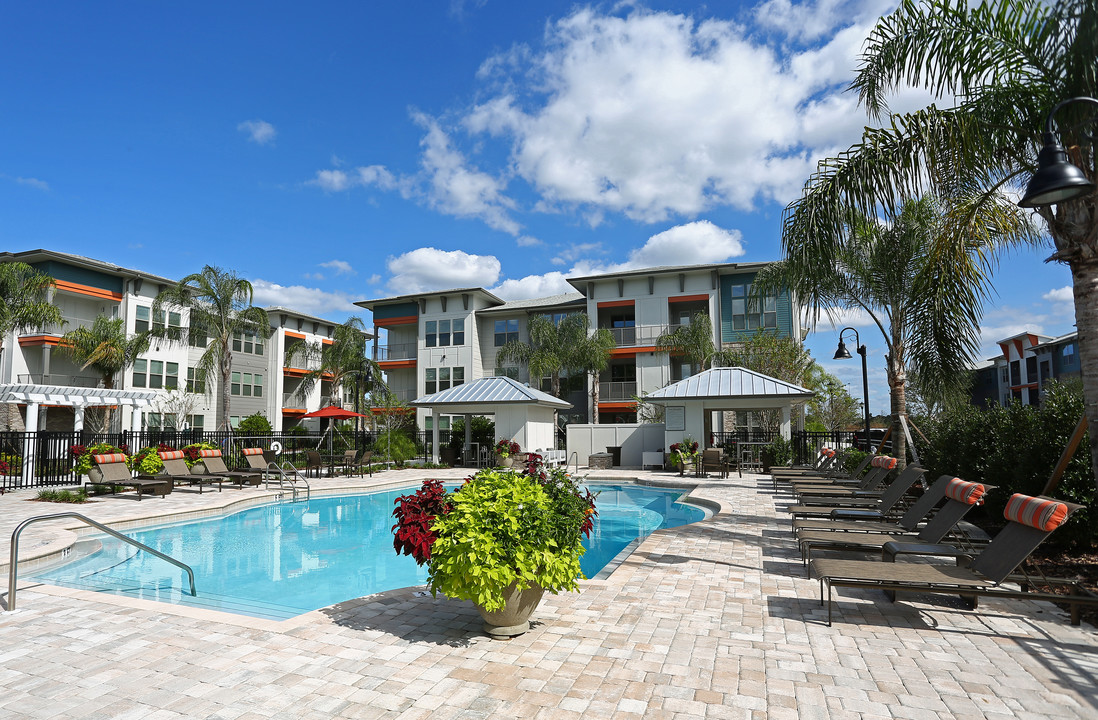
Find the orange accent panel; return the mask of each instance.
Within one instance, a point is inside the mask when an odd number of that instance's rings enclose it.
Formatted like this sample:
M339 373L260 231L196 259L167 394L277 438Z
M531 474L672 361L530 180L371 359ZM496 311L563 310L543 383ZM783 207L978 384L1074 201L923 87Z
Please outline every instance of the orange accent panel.
M418 318L417 314L412 316L403 316L391 318L374 319L374 326L376 327L394 325L416 324L418 322Z
M1023 347L1022 342L1020 338L1015 338L1013 342L1018 354L1019 359L1024 359L1023 352Z
M605 402L599 401L599 407L600 411L604 409L611 410L628 410L632 411L636 409L636 403L632 402Z
M289 338L294 338L304 340L306 336L300 333L289 331L284 331L284 335Z
M308 372L303 369L297 368L283 367L283 373L284 377L291 377L298 378L303 377Z
M42 334L44 335L28 336L19 338L19 345L24 347L39 346L47 345L45 346L55 347L59 345L61 338L58 336Z
M612 357L632 356L642 352L656 352L656 346L641 346L639 347L617 347L612 349L610 353Z
M84 295L105 299L109 299L117 301L121 301L123 297L122 292L115 292L103 289L62 280L55 280L55 285L57 289Z
M307 411L304 409L297 409L283 408L281 413L285 416L297 416L304 415Z
M378 362L379 367L383 369L412 368L416 366L416 359L407 359L409 360L379 361Z
M629 307L634 306L635 302L634 300L622 300L618 301L613 301L597 302L597 308L622 307Z
M710 297L708 294L694 294L696 295L691 295L672 297L668 298L668 304L701 301L708 301Z
M321 340L322 344L327 345L332 345L334 344L334 340L328 339L327 340L326 338Z

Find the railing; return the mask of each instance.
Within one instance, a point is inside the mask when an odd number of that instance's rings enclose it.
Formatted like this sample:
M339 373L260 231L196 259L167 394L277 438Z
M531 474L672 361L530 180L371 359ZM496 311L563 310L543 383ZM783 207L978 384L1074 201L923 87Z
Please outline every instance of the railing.
M285 409L305 409L307 403L300 396L294 393L284 393L281 407Z
M21 384L30 384L93 388L102 386L102 378L95 376L81 376L66 374L50 373L52 374L23 374L17 375L17 382Z
M637 385L636 381L622 382L599 382L600 393L600 401L613 401L630 400L637 395Z
M654 346L658 338L670 329L665 325L639 325L634 327L618 328L608 328L618 347Z
M373 359L378 362L389 361L413 359L417 358L418 347L418 343L414 342L408 343L397 343L374 348L374 354Z
M79 513L73 512L63 512L54 514L30 517L24 520L17 526L13 532L10 544L9 587L7 602L7 611L14 611L16 607L16 598L18 547L20 534L25 527L36 522L66 518L75 518L119 540L132 545L174 565L184 570L188 574L191 595L196 596L194 576L193 570L186 564L89 518Z
M49 335L59 336L80 327L87 328L93 327L94 319L78 318L74 316L62 315L62 324L49 324L30 329L20 332L20 336Z

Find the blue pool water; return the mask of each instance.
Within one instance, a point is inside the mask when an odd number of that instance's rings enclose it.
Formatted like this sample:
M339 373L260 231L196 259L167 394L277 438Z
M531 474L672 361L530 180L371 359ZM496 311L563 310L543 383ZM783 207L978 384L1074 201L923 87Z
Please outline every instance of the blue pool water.
M203 607L259 617L283 619L354 598L393 589L425 584L428 572L408 557L394 554L391 511L396 497L409 491L403 490L315 498L307 502L264 505L222 517L126 533L131 537L193 567L198 598L185 593L185 573L154 556L109 537L82 542L83 550L95 550L69 563L37 571L29 577L54 584ZM590 484L590 490L600 493L596 502L599 515L580 564L586 577L593 577L634 541L660 529L703 520L705 513L698 507L676 503L683 491L628 485Z

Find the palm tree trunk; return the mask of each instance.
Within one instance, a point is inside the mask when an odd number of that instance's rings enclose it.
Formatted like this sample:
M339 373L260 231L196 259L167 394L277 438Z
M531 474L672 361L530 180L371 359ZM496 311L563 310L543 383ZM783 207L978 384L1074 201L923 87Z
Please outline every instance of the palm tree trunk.
M218 425L219 429L227 429L231 426L229 416L231 405L231 375L232 357L228 337L222 340L221 371L222 378L221 396L222 416Z
M1098 257L1092 255L1070 263L1073 279L1073 288L1078 336L1077 340L1086 416L1088 422L1093 476L1098 483Z
M598 373L592 373L592 388L591 392L592 402L592 424L599 424L599 402L600 386Z

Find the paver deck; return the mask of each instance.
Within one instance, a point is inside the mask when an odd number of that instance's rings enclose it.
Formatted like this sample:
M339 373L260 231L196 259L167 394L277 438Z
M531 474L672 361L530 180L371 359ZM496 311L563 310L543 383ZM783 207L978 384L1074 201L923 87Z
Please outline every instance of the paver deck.
M1071 627L1065 613L1046 603L983 601L978 612L964 610L947 599L904 595L893 605L879 592L838 591L835 625L827 628L817 581L807 578L769 479L745 477L699 479L692 495L719 504L722 511L703 523L654 533L608 579L585 581L579 594L547 595L537 610L533 630L510 641L492 641L480 632L480 617L469 603L417 596L412 588L355 599L281 623L21 582L16 612L0 614L0 718L217 718L228 720L263 718L866 718L1056 718L1098 718L1098 634L1092 626ZM33 491L0 495L0 558L8 558L11 530L25 517L73 509L101 521L207 509L266 494L261 488L208 493L175 492L163 499L106 498L77 507L27 502ZM32 526L21 539L21 557L71 543L70 520ZM312 480L313 488L417 482L423 471L388 471L362 481ZM615 469L590 475L681 481L671 474ZM461 471L426 471L433 477L461 477Z

